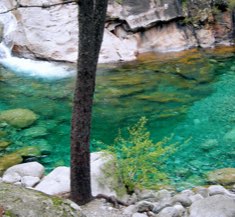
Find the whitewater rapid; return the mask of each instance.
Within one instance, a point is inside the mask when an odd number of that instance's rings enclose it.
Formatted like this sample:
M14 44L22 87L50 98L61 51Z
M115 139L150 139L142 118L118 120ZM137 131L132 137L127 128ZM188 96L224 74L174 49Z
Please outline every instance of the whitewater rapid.
M8 49L5 45L1 43L0 46L0 64L14 72L24 76L29 76L37 78L54 79L60 79L73 76L75 74L75 70L68 66L64 64L54 63L55 62L41 61L33 60L24 58L20 58L12 56L11 53L10 49Z

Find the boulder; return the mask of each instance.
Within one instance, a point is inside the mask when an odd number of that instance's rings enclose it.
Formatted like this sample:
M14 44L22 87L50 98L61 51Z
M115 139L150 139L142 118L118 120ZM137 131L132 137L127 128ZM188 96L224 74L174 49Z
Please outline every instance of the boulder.
M114 162L112 156L106 153L102 152L96 152L91 154L91 179L92 195L95 196L98 194L105 194L111 196L116 196L121 197L125 195L126 194L126 190L123 184L120 182L115 174L116 167Z
M39 126L35 126L37 127L32 127L28 129L25 129L23 133L25 137L29 137L33 138L40 137L47 135L48 133L46 128Z
M31 176L25 176L21 178L21 185L25 187L33 187L40 182L40 178Z
M28 176L32 177L36 177L41 178L43 175L45 170L43 166L40 163L36 162L28 162L30 163L25 163L16 165L9 168L4 172L3 179L5 175L9 176L14 174L18 174L21 177Z
M42 180L35 188L35 190L43 192L50 195L56 195L70 192L70 169L71 168L62 166L56 168L50 173L42 179Z
M173 203L180 203L185 207L189 207L192 203L191 198L184 194L177 194L179 195L175 195L172 199Z
M8 141L0 141L0 151L6 149L11 143Z
M145 212L152 211L154 208L154 204L148 201L143 201L145 200L141 201L136 204L137 210L139 212Z
M227 196L223 195L213 195L215 196L208 197L201 200L199 200L193 203L190 208L190 213L189 217L234 217L235 215L235 200Z
M223 194L228 194L228 190L226 190L223 186L217 185L213 185L208 188L209 194L211 196L219 194L225 195Z
M229 131L224 135L224 139L226 142L233 143L235 142L235 128L233 128L233 129Z
M215 139L207 139L205 142L200 145L200 148L204 150L205 151L209 151L218 146L219 145L217 140Z
M115 166L112 160L112 156L101 152L91 153L91 183L92 193L94 197L98 194L104 194L110 196L120 196L118 197L124 196L126 192L124 187L115 176ZM61 194L62 193L66 193L70 191L70 167L58 167L42 179L42 180L35 188L35 189L51 195Z
M23 159L18 153L13 153L5 155L2 157L0 157L0 174L1 176L3 172L10 167L20 163L24 160Z
M9 174L3 175L2 180L3 182L10 183L16 183L21 181L21 176L17 173L13 173Z
M180 217L179 212L175 207L167 207L165 208L159 212L160 213L155 216L157 217Z
M34 123L37 119L37 115L35 113L28 109L24 109L18 108L19 109L14 109L3 111L0 114L0 122L5 122L14 127L19 128L24 128L29 126Z
M208 173L207 178L207 179L209 183L225 185L231 185L235 184L235 168L222 168L224 169L219 169Z
M72 201L66 200L59 198L46 195L40 192L24 188L14 185L4 183L0 183L0 193L1 195L0 200L1 208L4 210L5 214L4 216L33 217L56 217L54 216L61 217L86 217L81 211L73 207L77 207Z
M41 156L41 152L39 148L40 147L32 146L27 146L25 147L20 149L15 152L23 157L27 157L25 158L32 157L37 157Z

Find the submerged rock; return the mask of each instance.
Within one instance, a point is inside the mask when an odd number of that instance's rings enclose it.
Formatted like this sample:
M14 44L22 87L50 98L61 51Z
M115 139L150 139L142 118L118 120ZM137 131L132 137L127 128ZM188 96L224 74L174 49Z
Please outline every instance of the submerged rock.
M14 127L19 128L24 128L29 126L34 123L37 119L37 115L35 113L28 109L24 109L18 108L19 109L14 109L3 111L0 114L0 122L5 122Z
M235 141L235 128L233 128L233 129L225 134L224 139L226 142L234 143Z
M20 154L16 153L13 153L5 155L2 157L0 157L0 175L8 168L17 164L21 163L23 160L23 159Z
M41 151L40 151L39 147L33 146L27 146L23 148L22 148L17 151L16 152L16 153L25 158L32 157L39 157L41 155Z
M54 216L61 217L86 217L80 210L73 208L76 207L73 202L68 200L63 200L63 199L46 195L40 192L35 191L17 186L9 184L4 183L0 183L0 203L5 212L5 216L13 216L24 217L28 216L33 217L56 217Z
M6 149L11 143L8 141L0 141L0 151Z
M48 133L46 128L39 126L35 126L37 127L34 127L24 130L24 136L27 137L33 137L31 138L41 137L47 135Z
M219 184L227 186L227 185L231 185L235 184L235 168L222 168L224 169L219 169L208 173L207 178L208 182L212 183Z

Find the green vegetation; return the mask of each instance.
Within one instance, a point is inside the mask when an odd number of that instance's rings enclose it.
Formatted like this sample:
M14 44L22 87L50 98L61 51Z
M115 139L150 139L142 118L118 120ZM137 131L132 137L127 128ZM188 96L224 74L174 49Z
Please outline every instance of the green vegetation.
M168 184L168 179L166 174L160 170L161 165L168 156L174 152L175 148L175 144L170 144L170 138L166 138L161 141L154 143L150 138L150 134L145 127L147 120L144 116L133 126L128 128L128 134L126 138L122 137L121 131L115 140L115 145L109 150L116 154L115 159L117 166L117 175L126 186L128 191L132 191L136 188L141 189L146 188L157 189L160 185L164 185Z
M122 4L123 0L115 0L118 4Z
M233 10L235 7L235 0L228 0L229 9L230 8Z

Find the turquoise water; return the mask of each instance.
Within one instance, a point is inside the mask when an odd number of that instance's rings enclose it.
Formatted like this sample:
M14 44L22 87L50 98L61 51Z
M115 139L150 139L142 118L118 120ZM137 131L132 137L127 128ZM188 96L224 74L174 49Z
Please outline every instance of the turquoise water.
M151 133L151 138L156 142L166 136L172 136L172 141L178 143L176 152L161 166L168 174L172 182L178 188L204 184L204 176L207 171L225 167L235 167L235 129L235 103L235 80L234 49L225 49L198 51L194 50L186 52L163 55L145 55L137 61L123 64L108 66L100 66L97 75L97 84L94 102L92 128L92 151L97 150L113 144L113 140L117 135L118 129L123 129L135 123L144 115L148 120L148 129ZM0 111L15 108L28 108L35 112L39 117L36 123L27 129L1 128L7 132L6 139L11 141L11 145L1 155L12 152L26 146L38 146L42 151L42 155L37 159L47 167L48 171L59 165L69 165L70 122L74 83L74 77L59 79L44 79L20 74L0 67ZM185 143L186 139L191 141Z

